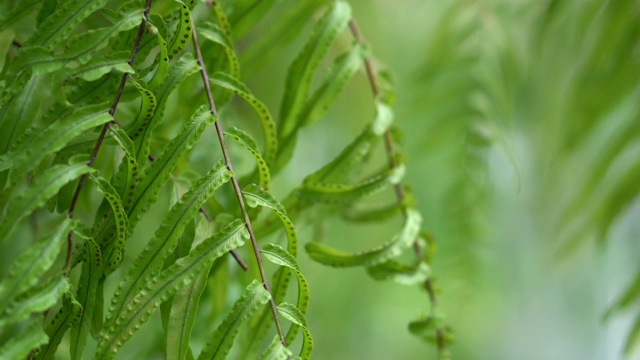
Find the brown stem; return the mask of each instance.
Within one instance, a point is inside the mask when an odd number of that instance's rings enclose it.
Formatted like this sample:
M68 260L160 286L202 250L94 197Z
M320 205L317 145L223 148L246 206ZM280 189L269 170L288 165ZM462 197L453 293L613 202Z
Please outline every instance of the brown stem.
M16 39L13 39L12 44L18 48L20 48L24 45L21 42Z
M131 56L128 63L131 67L134 64L145 28L152 0L147 0L142 21L140 25ZM111 121L104 124L87 165L92 166L103 142L107 132L113 121ZM88 176L88 173L84 173L80 179L74 193L68 212L69 218L73 218L76 205L81 191ZM109 114L113 116L115 113L119 103L127 81L131 73L125 72L122 78L114 100L109 110ZM73 230L68 233L67 252L65 263L65 269L69 268L72 255L73 243ZM66 276L69 273L65 272Z
M259 246L245 205L241 189L238 182L237 178L234 173L231 179L233 188L248 231L263 285L266 290L271 294L272 293L263 264ZM192 24L193 39L197 60L201 67L201 73L205 89L212 114L218 115L211 89L209 79L198 42L195 26L191 20ZM227 168L233 173L232 162L228 152L221 123L218 118L214 124L216 132ZM270 304L271 310L274 318L275 324L283 346L287 347L285 335L280 322L276 304L271 295Z
M248 267L248 265L244 262L240 256L235 250L236 249L233 249L229 251L229 252L234 258L240 267L245 271L247 271ZM209 222L213 222L213 218L211 216L203 206L202 205L199 209L200 213L202 213L205 218ZM156 157L152 154L149 154L147 158L151 161L155 161Z
M370 57L365 57L364 62L365 68L371 87L374 96L379 97L380 89L374 66ZM391 133L388 128L384 134L385 148L389 165L392 169L396 167L397 163L394 157L394 147ZM432 279L428 278L423 284L428 294L431 305L432 313L437 305L437 300L435 291L433 285ZM361 32L355 19L351 18L349 24L352 34L358 43L364 44L364 40ZM436 329L437 346L440 357L446 346L443 327ZM395 191L398 203L402 204L406 197L402 183L395 184ZM423 252L416 240L413 245L417 258L423 258Z

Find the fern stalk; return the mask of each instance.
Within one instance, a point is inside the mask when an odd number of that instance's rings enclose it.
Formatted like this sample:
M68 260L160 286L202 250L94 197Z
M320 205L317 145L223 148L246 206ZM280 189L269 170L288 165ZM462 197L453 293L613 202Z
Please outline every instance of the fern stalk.
M232 162L226 144L224 134L219 117L214 123L216 132L227 168L234 174L231 179L232 184L246 227L248 231L263 285L271 296L272 292L268 280L263 264L262 258L255 234L246 208L241 189L236 176L233 170ZM191 18L193 39L197 60L201 67L202 78L212 114L218 115L210 84L209 78L198 42L196 28ZM269 300L277 331L283 346L287 346L284 332L280 322L277 307L272 295Z
M139 28L130 59L129 58L128 64L133 67L137 55L147 22L152 0L146 0L143 18ZM104 124L93 150L87 166L92 166L95 160L107 133L113 121L110 121ZM113 116L116 111L126 84L130 76L130 72L124 72L114 100L108 112ZM69 218L73 218L76 205L81 191L89 173L85 173L80 179L74 193L68 212ZM69 268L71 260L73 247L73 230L68 233L67 252L64 268L65 270Z
M375 69L370 56L365 56L364 59L365 70L370 83L371 89L374 97L380 96L380 88ZM384 143L389 166L392 170L397 167L397 162L394 156L394 146L390 127L384 131ZM437 299L431 275L424 281L423 285L428 295L431 307L432 314L437 306ZM436 335L436 340L438 352L438 357L441 358L446 346L445 331L443 327L439 327L435 329ZM349 26L355 40L364 46L365 42L359 27L355 19L351 18L349 21ZM404 204L406 195L401 182L397 182L394 186L398 204ZM424 254L417 241L413 245L415 254L419 258L423 258ZM406 215L406 211L403 207L403 211Z

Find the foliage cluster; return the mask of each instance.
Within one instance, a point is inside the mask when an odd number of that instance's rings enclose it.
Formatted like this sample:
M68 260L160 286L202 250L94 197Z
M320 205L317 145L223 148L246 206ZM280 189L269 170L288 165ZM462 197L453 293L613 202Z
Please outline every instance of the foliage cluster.
M405 171L399 131L392 125L394 93L389 74L374 68L370 52L345 1L296 1L249 44L242 38L272 14L276 1L191 2L169 1L46 0L5 3L0 28L0 50L2 58L0 109L0 244L3 252L14 254L15 261L4 266L0 286L0 358L53 358L68 353L70 358L113 358L137 331L159 311L164 337L134 355L145 358L161 349L169 359L216 358L311 358L313 342L306 318L311 290L298 261L298 226L318 227L317 236L303 247L313 260L332 267L364 267L373 278L424 287L427 315L409 324L410 331L434 344L444 357L451 335L438 308L429 266L434 242L422 228L422 218L409 188L401 182ZM358 70L368 74L373 92L372 119L333 160L307 175L278 202L272 189L295 152L299 131L323 118ZM243 78L260 68L262 61L312 22L312 30L288 69L278 116L252 93ZM394 238L370 249L353 253L340 250L341 244L327 244L321 234L324 220L338 216L351 223L373 223L396 217L403 221ZM351 30L352 41L340 41Z

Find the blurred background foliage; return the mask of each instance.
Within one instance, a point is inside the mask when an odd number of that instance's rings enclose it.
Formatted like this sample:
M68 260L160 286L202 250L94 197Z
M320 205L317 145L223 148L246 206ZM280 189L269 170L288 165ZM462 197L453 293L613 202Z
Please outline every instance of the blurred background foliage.
M376 67L389 70L396 90L395 123L402 133L407 164L407 182L411 184L424 218L424 224L439 244L432 266L441 305L454 332L453 357L459 359L617 359L623 356L627 337L633 330L639 310L635 301L640 290L638 258L640 167L640 5L637 0L395 0L350 0L353 11L375 59ZM303 252L299 262L311 285L312 297L308 319L316 344L315 359L415 359L436 358L435 350L409 334L406 324L428 310L428 298L422 289L373 280L362 270L333 269L313 262ZM269 0L274 5L264 19L254 26L239 21L235 31L243 78L255 95L277 114L287 69L304 42L327 0ZM293 159L274 180L272 192L281 199L307 175L332 159L374 116L372 97L364 70L359 72L324 119L302 130ZM322 207L300 219L300 238L305 242L321 235L348 250L366 249L385 241L399 226L398 222L354 227L336 218L320 223ZM221 111L225 126L258 127L250 109L237 99ZM148 326L126 346L133 353L161 345L159 318L154 326ZM179 111L184 99L205 100L189 91L199 79L189 79L172 98L167 113L176 120L190 116ZM207 167L220 157L198 144L190 162ZM221 1L233 24L243 17L241 10L251 0ZM151 149L157 153L178 130L165 121ZM239 171L252 169L249 158L243 167L241 148L231 149ZM345 32L333 51L340 53L354 40ZM0 255L4 264L23 247L18 244ZM193 15L202 18L213 15L200 6ZM139 251L132 240L127 262ZM629 349L628 358L640 357L640 350ZM3 36L0 46L9 47L11 36ZM171 202L168 195L153 212ZM100 155L104 160L114 155L104 150ZM118 111L135 113L136 105ZM157 225L150 222L141 228L154 229ZM229 267L231 275L239 276L237 268ZM153 333L158 341L147 341Z

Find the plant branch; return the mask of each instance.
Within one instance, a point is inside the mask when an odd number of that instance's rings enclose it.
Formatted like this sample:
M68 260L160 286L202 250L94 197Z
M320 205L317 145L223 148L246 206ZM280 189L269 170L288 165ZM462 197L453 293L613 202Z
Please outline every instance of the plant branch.
M248 269L248 265L244 262L240 256L235 250L236 249L233 249L228 252L234 257L234 258L240 267L245 271ZM208 222L213 222L213 218L211 216L204 207L205 206L201 206L199 209L200 213L202 213L205 218ZM151 161L155 161L156 157L154 155L150 154L149 153L148 158ZM175 179L174 175L172 173L172 177Z
M248 231L263 285L266 290L271 294L272 293L263 264L260 249L246 208L241 189L238 182L236 175L234 174L231 179L233 188ZM201 67L201 72L205 89L212 114L218 115L211 89L209 79L198 42L195 25L191 19L194 46L196 52L197 60ZM233 173L232 162L228 152L221 123L218 118L214 124L216 132L227 168ZM280 323L277 307L272 295L270 301L271 310L280 339L283 346L287 346L284 332Z
M128 63L131 67L134 64L145 29L152 0L147 0L145 6L143 18L139 28L132 53ZM92 166L99 151L109 128L114 121L110 121L105 123L97 140L87 165ZM126 84L131 73L125 72L122 78L114 100L109 109L109 114L113 116L116 111ZM69 218L73 218L76 205L81 191L88 176L88 173L84 173L80 179L74 193L68 212ZM69 268L72 255L73 243L73 230L68 233L67 249L67 253L64 270Z
M371 58L367 56L364 60L365 69L369 80L374 97L378 97L380 93L380 88L376 73ZM391 132L388 128L384 134L385 147L388 161L390 168L395 168L397 163L394 157L394 146ZM431 276L423 284L428 294L431 305L431 311L433 312L437 305L437 299ZM358 43L365 44L364 39L355 18L351 18L349 24L352 34ZM439 356L443 352L446 346L446 342L444 336L444 329L440 327L436 329L436 339ZM398 203L402 204L405 200L406 196L404 189L400 182L395 185L395 191ZM413 245L416 256L421 259L425 256L417 241Z

